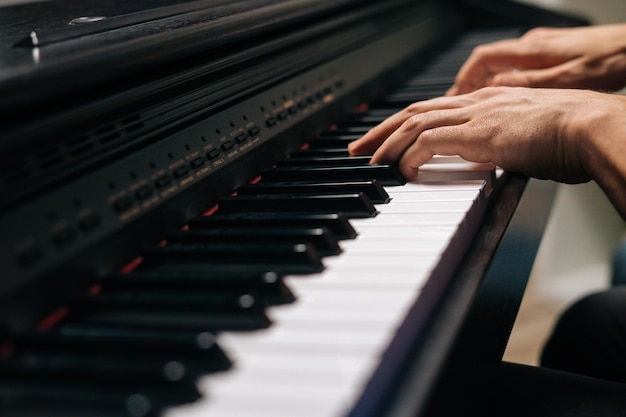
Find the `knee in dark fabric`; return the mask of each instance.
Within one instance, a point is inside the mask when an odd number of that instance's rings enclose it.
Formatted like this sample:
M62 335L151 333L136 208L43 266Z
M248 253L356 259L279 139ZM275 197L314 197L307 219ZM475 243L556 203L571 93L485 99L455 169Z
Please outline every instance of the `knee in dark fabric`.
M544 349L541 360L542 366L601 378L626 382L626 287L619 287L608 291L594 294L585 297L570 307L560 318Z

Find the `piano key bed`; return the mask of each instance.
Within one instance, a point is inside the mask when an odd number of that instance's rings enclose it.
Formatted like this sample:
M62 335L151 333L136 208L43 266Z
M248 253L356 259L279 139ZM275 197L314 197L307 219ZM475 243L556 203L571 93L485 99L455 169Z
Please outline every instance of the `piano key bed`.
M21 336L13 345L5 347L0 365L0 414L16 416L103 416L328 417L367 415L358 413L375 385L401 370L402 363L389 355L399 330L421 301L423 287L442 274L452 276L477 231L498 188L498 176L492 167L467 163L455 157L438 157L422 169L419 183L407 184L393 165L369 166L367 158L348 157L345 145L408 103L444 94L459 67L475 45L507 35L500 32L468 33L392 92L328 128L320 136L217 203L202 216L190 220L183 230L163 237L162 244L146 249L135 264L99 282L86 297L80 297L41 325L41 329Z

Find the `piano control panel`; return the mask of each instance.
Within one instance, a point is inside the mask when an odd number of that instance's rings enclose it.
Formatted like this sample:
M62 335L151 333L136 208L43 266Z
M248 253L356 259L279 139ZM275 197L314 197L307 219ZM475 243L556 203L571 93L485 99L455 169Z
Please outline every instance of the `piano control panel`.
M42 271L48 270L144 215L238 160L272 139L293 132L302 137L292 142L303 143L317 133L299 125L328 110L339 99L356 95L351 106L359 104L358 88L380 74L411 58L414 52L389 46L413 41L417 50L431 40L422 32L431 22L426 18L424 23L408 27L361 49L356 50L289 79L269 90L257 94L145 147L139 152L128 155L62 186L44 193L0 219L0 226L14 238L0 243L0 268L13 277L33 277ZM385 56L386 60L371 60L371 54ZM433 27L432 37L438 36Z
M60 189L41 197L38 203L30 205L32 223L23 224L14 232L22 234L12 249L15 265L24 270L35 268L44 263L49 252L69 252L82 242L130 221L241 156L280 131L287 129L333 101L343 91L345 84L344 78L333 70L325 74L318 71L282 87L283 94L274 92L261 100L256 96L252 101L255 105L246 103L209 118L154 145L150 151L128 157Z

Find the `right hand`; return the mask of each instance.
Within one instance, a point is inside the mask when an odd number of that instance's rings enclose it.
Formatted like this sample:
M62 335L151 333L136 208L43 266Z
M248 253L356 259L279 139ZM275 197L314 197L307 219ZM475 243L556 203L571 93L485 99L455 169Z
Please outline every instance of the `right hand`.
M476 47L457 75L455 83L446 95L455 95L464 94L488 86L510 86L556 88L578 88L605 91L616 91L626 86L626 24L615 24L588 27L570 28L539 28L531 30L521 38L501 41Z

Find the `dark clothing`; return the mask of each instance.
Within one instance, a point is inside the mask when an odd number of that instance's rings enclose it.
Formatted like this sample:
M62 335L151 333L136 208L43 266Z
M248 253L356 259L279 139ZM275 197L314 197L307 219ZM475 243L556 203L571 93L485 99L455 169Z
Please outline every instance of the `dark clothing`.
M486 401L487 407L478 415L494 417L626 417L626 384L604 380L547 368L506 363L502 363L492 381L494 387Z
M503 363L492 373L486 407L480 415L515 417L626 417L626 239L617 247L613 261L612 288L583 298L568 309L560 318L544 349L541 360L541 367L535 367Z
M626 286L621 286L599 293L588 296L577 302L563 314L553 332L544 349L541 361L542 366L615 381L626 382Z

